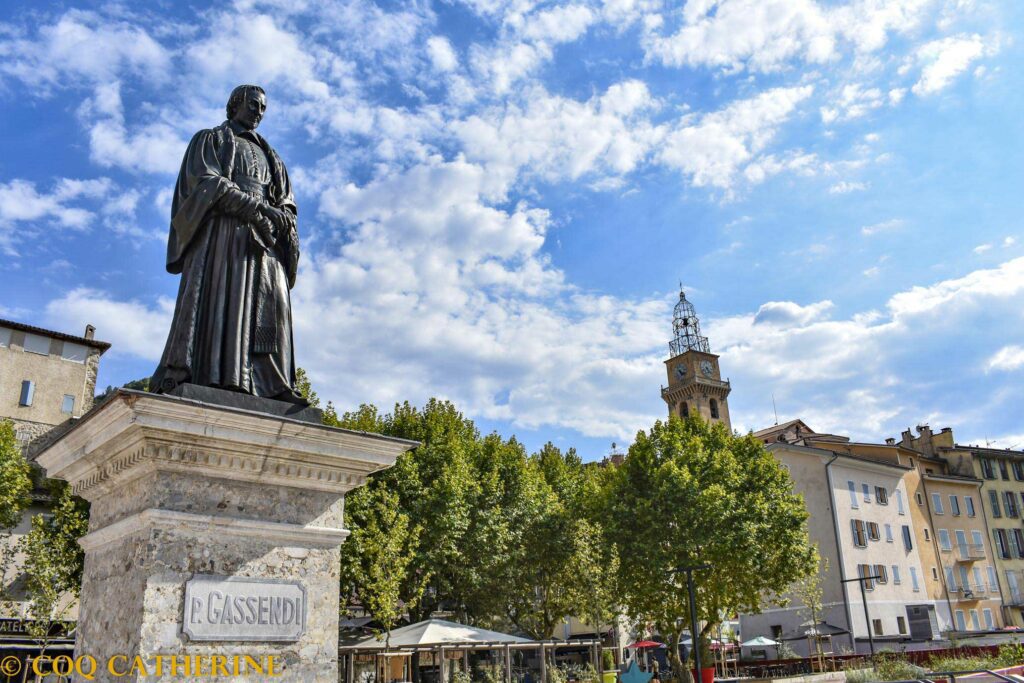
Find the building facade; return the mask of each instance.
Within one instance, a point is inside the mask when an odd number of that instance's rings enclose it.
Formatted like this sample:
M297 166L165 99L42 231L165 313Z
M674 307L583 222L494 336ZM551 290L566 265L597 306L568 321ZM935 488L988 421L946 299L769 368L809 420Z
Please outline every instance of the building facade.
M731 430L728 399L731 388L729 381L722 379L718 355L711 353L708 338L701 335L699 319L692 304L686 299L684 292L680 291L673 318L673 338L669 344L671 357L665 362L669 385L661 387L661 396L668 406L669 414L681 417L698 416L711 423L721 422Z
M26 444L43 435L55 426L85 413L92 406L100 357L111 345L94 339L94 328L88 325L82 337L0 319L0 419L10 419L14 424L20 443Z
M976 522L971 532L983 533L988 541L988 562L982 573L986 595L993 598L998 593L1001 597L1002 618L1007 625L1024 626L1024 451L956 444L951 428L945 428L934 434L928 426L918 426L916 437L908 430L902 433L901 442L917 450L936 456L948 464L950 472L963 477L970 477L978 482L976 497L970 504L970 513ZM972 588L978 585L973 566L968 577L973 579ZM974 620L968 608L964 620ZM982 606L980 617L983 622L987 617Z

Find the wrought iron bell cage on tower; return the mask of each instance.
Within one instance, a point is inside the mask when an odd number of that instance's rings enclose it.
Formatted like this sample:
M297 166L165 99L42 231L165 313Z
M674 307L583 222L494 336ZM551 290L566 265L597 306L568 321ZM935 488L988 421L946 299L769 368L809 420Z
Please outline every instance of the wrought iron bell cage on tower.
M671 353L673 357L677 356L691 350L699 351L710 354L709 342L707 337L701 335L699 320L693 306L686 298L684 291L680 287L679 300L674 308L673 321L673 330L674 338L669 344Z

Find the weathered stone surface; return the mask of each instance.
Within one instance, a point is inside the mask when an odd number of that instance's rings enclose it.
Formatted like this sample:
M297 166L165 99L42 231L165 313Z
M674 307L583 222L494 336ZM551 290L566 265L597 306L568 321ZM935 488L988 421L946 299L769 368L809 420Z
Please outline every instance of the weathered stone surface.
M89 533L80 541L86 553L76 651L104 662L113 655L140 656L149 663L157 656L276 655L284 673L273 681L337 681L339 547L348 533L343 527L344 492L364 483L367 474L390 465L412 442L307 424L174 398L124 390L37 456L50 475L66 479L92 504ZM306 624L296 641L195 641L183 629L186 583L198 574L301 582L306 598ZM203 680L259 681L271 679L256 675L223 677L204 675ZM94 680L143 680L142 676L113 677L101 667ZM179 676L155 676L152 671L144 680L184 680Z

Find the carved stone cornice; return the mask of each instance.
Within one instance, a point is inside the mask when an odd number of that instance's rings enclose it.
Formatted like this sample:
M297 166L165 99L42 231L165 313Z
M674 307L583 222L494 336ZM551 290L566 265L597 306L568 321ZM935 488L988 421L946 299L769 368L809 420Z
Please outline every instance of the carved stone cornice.
M253 412L203 404L185 399L122 390L36 457L49 476L69 480L75 493L89 499L144 475L159 471L211 476L243 481L343 493L366 482L367 475L391 466L399 454L415 446L415 442L284 419Z

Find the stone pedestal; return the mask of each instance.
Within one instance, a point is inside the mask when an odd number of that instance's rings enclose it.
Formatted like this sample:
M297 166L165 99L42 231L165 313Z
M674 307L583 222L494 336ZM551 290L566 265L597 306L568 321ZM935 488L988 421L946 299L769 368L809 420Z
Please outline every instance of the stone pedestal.
M316 425L234 408L219 407L188 399L122 390L104 406L90 414L36 457L49 476L69 480L75 493L91 501L90 531L80 542L86 552L75 654L92 656L98 665L94 680L126 680L337 681L340 546L348 534L343 525L344 493L365 483L368 474L391 466L399 454L414 446L414 442ZM147 670L116 677L107 670L108 662L117 655L113 666L119 675L140 658ZM252 666L245 656L264 668L274 655L275 677ZM248 674L234 674L235 654Z

